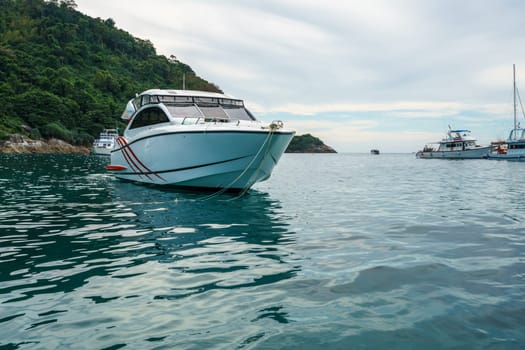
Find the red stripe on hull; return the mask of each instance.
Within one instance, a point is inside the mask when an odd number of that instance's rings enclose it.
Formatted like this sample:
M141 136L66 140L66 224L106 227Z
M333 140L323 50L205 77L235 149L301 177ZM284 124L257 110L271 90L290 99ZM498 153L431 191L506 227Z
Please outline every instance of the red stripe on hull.
M109 171L118 171L127 170L127 168L126 166L118 165L108 165L104 168Z
M145 169L148 172L154 175L165 182L166 180L143 164L128 144L126 139L122 137L117 137L117 141L121 147L121 150L125 158L128 163L134 170L136 172L147 177L148 179L152 180L150 176L143 171L140 166ZM135 164L135 159L140 165ZM129 149L129 154L128 152Z

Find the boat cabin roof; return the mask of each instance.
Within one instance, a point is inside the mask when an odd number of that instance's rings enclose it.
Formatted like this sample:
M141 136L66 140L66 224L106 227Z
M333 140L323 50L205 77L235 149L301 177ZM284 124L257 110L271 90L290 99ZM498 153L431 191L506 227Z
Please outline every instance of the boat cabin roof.
M174 104L187 104L210 105L220 105L240 107L244 107L243 101L221 93L192 90L173 90L151 89L143 92L134 99L133 99L136 109L143 105L155 103Z
M167 106L179 107L198 106L202 108L208 107L212 108L245 109L243 100L237 99L222 93L192 90L181 90L151 89L143 92L129 101L121 117L123 120L129 120L134 113L143 106L153 104L157 104L161 103ZM252 115L249 119L255 120Z
M187 90L165 89L150 89L141 93L140 95L160 95L181 96L204 97L219 98L236 99L223 93L193 90Z
M222 120L257 120L245 107L243 100L234 98L225 94L213 92L190 90L173 90L151 89L143 92L130 100L121 116L122 119L128 120L140 109L144 106L149 105L163 104L168 109L170 114L174 117L205 117L209 119Z
M469 142L476 141L476 139L471 135L471 131L466 129L454 129L456 130L449 129L447 133L447 137L441 140L440 143L459 142Z

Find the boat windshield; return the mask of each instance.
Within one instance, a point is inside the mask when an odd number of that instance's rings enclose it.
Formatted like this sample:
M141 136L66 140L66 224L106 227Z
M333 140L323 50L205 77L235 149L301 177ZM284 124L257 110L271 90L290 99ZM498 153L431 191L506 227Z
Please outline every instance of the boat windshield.
M186 96L156 95L142 95L141 105L150 104L163 103L174 118L204 118L208 120L220 121L243 120L256 120L254 116L244 107L243 101L231 99L223 98L200 97Z

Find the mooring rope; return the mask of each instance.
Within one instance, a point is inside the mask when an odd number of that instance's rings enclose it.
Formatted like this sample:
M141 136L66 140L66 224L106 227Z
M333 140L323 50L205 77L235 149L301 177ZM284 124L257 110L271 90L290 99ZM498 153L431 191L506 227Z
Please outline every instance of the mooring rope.
M258 174L268 153L270 149L271 141L273 137L275 129L274 128L270 128L269 137L268 141L265 146L263 145L266 149L257 168L255 170L247 183L250 184L252 181ZM233 198L227 200L229 201L237 199L241 197L249 190L251 186L249 185L242 189L242 190L238 195Z
M265 147L265 146L269 145L274 133L279 127L273 123L269 127L269 131L263 143L256 154L250 162L240 174L232 181L226 186L222 188L216 192L202 198L199 200L208 200L213 198L224 193L230 189L233 185L236 182L245 174L258 157L261 152ZM246 193L250 186L243 188L243 189L239 195L231 199L231 200L239 198ZM260 168L267 153L267 151L261 159L261 161L256 171L257 173ZM251 181L256 173L250 178L250 182Z

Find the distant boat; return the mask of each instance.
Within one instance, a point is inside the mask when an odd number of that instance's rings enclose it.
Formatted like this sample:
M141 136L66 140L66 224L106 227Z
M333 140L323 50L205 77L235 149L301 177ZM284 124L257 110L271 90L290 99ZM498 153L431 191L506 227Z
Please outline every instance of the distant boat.
M118 131L115 129L104 129L100 134L98 139L93 142L92 152L97 155L105 155L109 156L114 147L116 139L118 136Z
M514 127L510 132L506 141L497 141L492 143L495 147L488 155L488 159L510 160L521 161L525 161L525 129L521 128L519 122L517 122L516 103L516 95L517 91L515 75L515 65L513 65L513 90L514 100L513 104L514 116Z
M373 149L369 152L373 155L379 155L380 153L381 152L377 149Z
M111 153L111 160L106 169L120 179L153 184L192 188L247 190L255 183L267 180L296 132L284 128L282 121L274 121L269 124L261 123L246 109L243 101L220 93L184 90L147 90L129 102L121 118L129 120L123 136L117 138L117 145Z
M477 140L471 135L471 131L463 129L453 130L450 127L445 138L438 142L425 145L424 148L416 153L416 158L427 159L431 159L435 158L444 159L477 159L486 158L493 146L481 146L476 143Z

